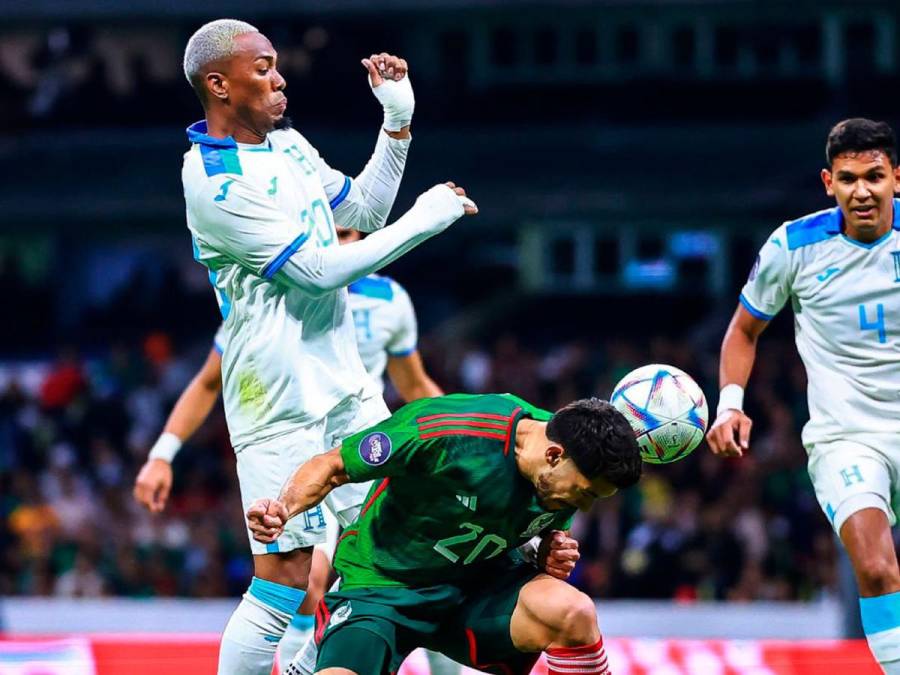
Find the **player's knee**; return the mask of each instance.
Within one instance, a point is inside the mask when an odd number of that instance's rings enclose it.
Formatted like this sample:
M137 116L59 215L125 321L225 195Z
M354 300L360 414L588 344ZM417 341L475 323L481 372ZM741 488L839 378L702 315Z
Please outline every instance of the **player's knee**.
M895 591L900 583L900 571L895 560L887 555L883 555L878 550L868 552L856 563L856 573L861 594L865 596L874 596L883 595Z
M555 641L561 646L577 646L594 643L599 637L596 609L592 599L582 592L574 591L566 601L559 625L559 632Z

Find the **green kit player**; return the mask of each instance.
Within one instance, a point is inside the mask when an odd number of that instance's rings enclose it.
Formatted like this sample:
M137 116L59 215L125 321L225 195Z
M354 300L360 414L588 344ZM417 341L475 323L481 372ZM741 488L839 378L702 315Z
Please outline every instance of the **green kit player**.
M548 540L568 527L574 512L637 482L642 468L638 446L628 422L608 403L595 399L578 400L552 414L511 395L455 395L413 401L383 422L347 438L340 447L309 460L292 475L277 500L257 500L247 512L249 526L258 542L274 542L290 518L320 503L331 490L346 483L375 480L357 520L347 528L337 547L334 566L342 578L338 590L328 593L317 609L318 673L325 675L378 675L396 672L406 655L418 647L426 647L483 671L507 675L530 672L540 653L546 651L551 673L609 673L593 601L564 581L549 576L510 553L537 534Z

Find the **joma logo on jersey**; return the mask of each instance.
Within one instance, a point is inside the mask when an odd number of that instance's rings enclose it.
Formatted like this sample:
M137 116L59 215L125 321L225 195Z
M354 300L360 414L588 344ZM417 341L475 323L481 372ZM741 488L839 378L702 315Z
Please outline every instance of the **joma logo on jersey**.
M900 251L893 251L891 254L893 258L895 278L894 282L900 282Z
M390 455L392 447L390 438L385 434L381 432L373 432L365 436L361 441L358 448L358 452L361 459L367 464L374 466L379 466L386 462Z

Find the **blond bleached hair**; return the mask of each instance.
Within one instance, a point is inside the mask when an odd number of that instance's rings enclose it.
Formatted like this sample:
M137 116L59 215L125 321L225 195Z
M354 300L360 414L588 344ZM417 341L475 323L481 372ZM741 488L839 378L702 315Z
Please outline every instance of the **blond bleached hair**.
M191 37L186 45L183 62L184 74L189 83L201 94L199 76L206 65L212 62L231 56L235 51L235 38L240 35L259 32L255 26L243 21L231 19L218 19L201 26Z

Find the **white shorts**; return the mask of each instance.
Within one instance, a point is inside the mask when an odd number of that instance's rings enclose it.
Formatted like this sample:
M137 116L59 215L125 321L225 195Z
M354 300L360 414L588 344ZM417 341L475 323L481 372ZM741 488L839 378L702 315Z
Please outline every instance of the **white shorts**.
M900 440L887 435L881 436L872 435L850 440L839 440L813 444L810 450L808 469L819 503L838 535L843 524L852 514L867 508L876 508L885 512L892 527L897 522L892 504L900 486Z
M237 471L244 513L256 499L277 497L286 481L298 467L314 456L339 446L344 439L353 434L386 419L390 413L381 396L376 395L365 399L350 396L333 408L325 418L286 434L258 443L248 443L236 449ZM334 489L319 506L297 515L288 522L282 535L272 544L257 542L247 529L252 554L279 553L312 546L326 541L326 522L323 507L329 510L341 526L346 526L356 518L371 483L349 484Z

